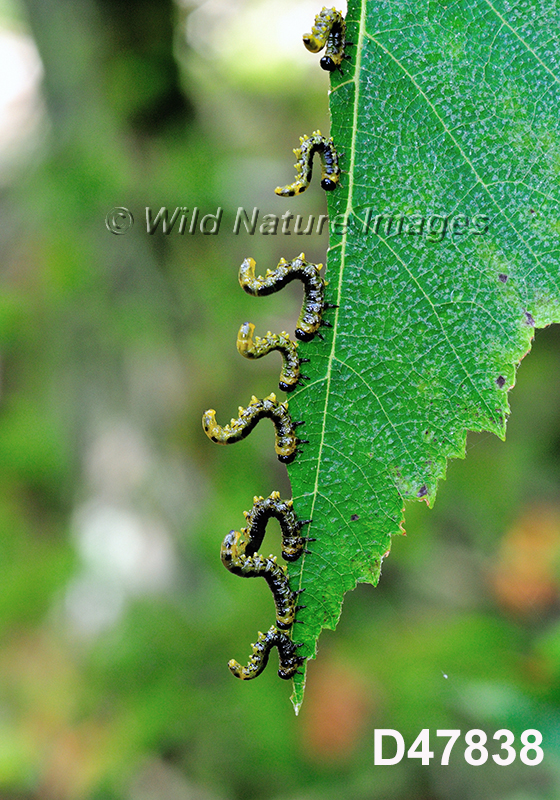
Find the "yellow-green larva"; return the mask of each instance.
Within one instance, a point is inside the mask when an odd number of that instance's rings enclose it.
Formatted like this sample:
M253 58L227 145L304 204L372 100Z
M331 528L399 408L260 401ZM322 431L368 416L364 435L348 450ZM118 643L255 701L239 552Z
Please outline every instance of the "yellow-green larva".
M298 452L297 446L304 441L297 438L295 431L296 426L304 423L298 422L293 422L289 413L287 402L279 403L273 392L267 397L261 400L253 396L247 408L238 407L239 415L237 419L232 418L229 424L222 427L216 423L215 410L209 409L204 413L202 421L203 428L206 434L213 442L224 445L234 443L243 439L250 433L260 420L266 417L272 420L275 430L275 449L278 459L284 463L291 463Z
M274 625L265 633L259 632L257 642L252 645L252 653L249 659L248 665L244 667L232 658L228 664L230 670L237 677L243 680L247 680L255 678L263 671L267 664L271 649L277 646L279 657L279 668L278 673L279 677L286 680L292 678L296 673L298 669L305 661L305 657L296 655L298 645L293 642L286 634L280 631Z
M247 522L247 527L241 529L244 545L244 555L253 555L260 547L264 538L268 521L272 516L279 521L282 537L282 557L287 561L295 561L301 556L308 541L315 541L301 535L301 529L312 520L298 520L293 508L292 500L281 500L279 492L275 491L267 498L254 496L252 510L243 512Z
M339 183L340 169L338 162L338 154L334 146L333 139L324 137L318 129L310 136L305 135L300 138L300 147L293 150L297 158L295 165L296 171L296 178L293 183L282 187L276 187L275 192L279 196L290 197L300 194L306 190L312 178L313 158L315 153L319 153L321 164L321 187L326 191L334 190Z
M286 567L277 563L277 559L272 555L265 557L257 553L251 556L245 554L247 540L242 532L232 530L225 536L221 549L221 560L225 567L234 574L243 577L263 577L267 583L273 595L276 609L276 624L278 628L285 630L291 628L294 622L296 610L296 594L290 589L288 579Z
M316 16L311 33L303 35L303 43L310 52L317 53L325 47L325 55L321 58L320 65L323 69L330 72L339 69L344 56L346 25L342 14L334 8L323 8Z
M245 322L240 327L237 339L237 349L240 354L249 359L255 359L260 358L275 350L279 351L282 356L282 367L279 382L279 389L290 393L298 384L302 386L302 380L307 377L300 374L300 359L297 352L298 343L291 340L288 333L284 331L279 334L273 334L269 331L264 337L253 336L255 326L251 323Z
M316 265L305 261L305 256L302 252L298 257L289 262L282 258L274 271L267 270L265 277L255 275L256 262L251 258L245 259L240 268L239 275L239 283L247 293L256 296L265 296L281 290L286 284L295 279L301 280L304 285L304 301L295 332L295 337L302 341L310 341L317 333L321 325L331 327L330 323L322 319L324 309L335 307L324 302L325 282L320 274L322 264Z

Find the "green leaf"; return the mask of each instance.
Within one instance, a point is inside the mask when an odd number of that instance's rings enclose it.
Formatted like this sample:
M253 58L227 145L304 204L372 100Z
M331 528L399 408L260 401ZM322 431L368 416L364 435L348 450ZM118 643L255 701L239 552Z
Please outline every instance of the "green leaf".
M422 499L432 504L449 457L464 457L467 431L491 431L503 438L508 411L507 392L514 384L516 365L529 349L534 329L560 320L558 181L560 167L558 50L553 50L558 24L556 3L538 0L409 3L402 0L368 3L350 0L347 19L350 61L344 63L344 75L334 75L331 95L332 135L344 162L343 185L329 197L329 219L348 220L347 230L332 231L328 262L328 299L340 308L326 313L334 327L302 349L310 382L289 401L293 419L305 421L305 437L310 442L289 470L297 516L311 519L309 554L290 567L292 587L305 589L293 639L304 642L303 653L312 657L322 627L335 628L344 594L359 582L377 583L392 535L402 531L404 501ZM297 712L302 703L305 675L295 677L293 700Z

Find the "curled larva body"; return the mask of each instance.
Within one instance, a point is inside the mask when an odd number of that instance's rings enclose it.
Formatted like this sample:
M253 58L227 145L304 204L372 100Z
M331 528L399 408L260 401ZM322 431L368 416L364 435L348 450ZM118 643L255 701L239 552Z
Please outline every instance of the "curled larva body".
M310 136L305 135L300 138L300 147L293 150L297 160L295 164L296 178L293 183L282 187L276 187L275 192L279 196L290 197L300 194L306 190L312 178L313 160L315 153L319 155L321 163L321 187L326 191L334 190L338 184L340 176L340 168L338 162L338 154L334 146L333 139L324 137L318 129Z
M268 662L271 649L277 646L279 657L279 668L278 673L279 677L286 680L292 678L296 673L298 669L304 662L305 658L296 654L298 646L285 634L280 631L273 625L266 633L259 632L257 642L252 645L252 652L247 667L243 666L233 659L229 660L228 667L235 676L243 680L253 679L262 673Z
M345 21L341 13L334 8L323 8L316 16L311 33L303 35L303 43L310 52L317 53L325 47L325 54L319 63L324 70L331 71L339 69L344 56L344 52L346 29Z
M243 577L260 577L264 578L272 592L276 609L276 624L278 628L285 630L291 628L294 622L296 610L296 595L289 587L286 567L278 564L274 556L265 557L259 554L249 556L245 554L246 541L242 533L232 530L226 535L221 548L221 560L225 567L234 574Z
M238 547L243 547L243 554L250 556L257 552L263 542L269 518L274 517L279 521L282 537L282 557L287 561L295 561L301 556L309 539L301 536L301 529L311 521L309 520L298 520L291 500L281 500L279 492L272 492L270 496L266 498L254 496L252 511L244 512L247 523L247 527L241 529L241 536L238 541Z
M245 259L240 268L239 277L240 284L247 293L256 296L265 296L279 291L289 282L296 279L301 280L304 285L304 300L295 332L295 337L302 341L310 341L317 333L322 323L322 317L325 306L325 283L320 273L322 266L306 262L304 252L298 257L289 262L282 258L274 271L268 270L265 276L255 276L256 262L251 258Z
M303 43L308 50L313 53L317 53L325 47L329 36L335 23L339 23L344 21L341 14L334 8L328 9L325 7L316 15L314 24L311 33L303 34Z
M269 331L265 337L253 336L255 326L251 323L245 322L240 327L237 338L237 349L240 354L249 359L258 359L275 350L279 351L282 356L282 368L279 381L279 388L287 392L291 391L301 382L300 369L300 361L297 351L298 343L291 340L288 333L284 331L280 334L273 334Z
M274 424L275 432L275 449L278 459L284 463L292 463L298 451L297 446L300 442L295 433L295 426L291 419L286 403L279 403L272 392L268 397L260 400L253 396L248 407L244 409L240 406L238 419L232 419L229 424L223 427L216 423L215 410L209 409L203 416L202 423L205 433L213 442L224 445L234 443L244 439L263 418L270 418Z

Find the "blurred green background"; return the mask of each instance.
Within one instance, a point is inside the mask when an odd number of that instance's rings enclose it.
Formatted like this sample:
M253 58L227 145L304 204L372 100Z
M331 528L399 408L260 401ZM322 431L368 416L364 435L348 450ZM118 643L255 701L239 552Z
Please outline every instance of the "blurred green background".
M261 271L304 250L310 260L324 261L328 236L266 236L231 233L237 207L278 214L325 214L324 195L316 185L295 201L276 197L272 189L293 177L291 151L301 133L328 129L327 76L300 43L319 6L306 0L109 0L1 0L0 5L0 245L2 252L0 307L0 799L5 800L238 800L254 797L279 800L552 800L560 796L560 335L556 329L539 331L513 391L507 444L489 435L470 436L467 460L452 462L433 511L420 502L407 507L406 536L395 540L378 589L363 585L347 597L338 632L322 634L318 661L310 663L306 701L298 719L291 708L289 684L278 680L273 664L256 682L236 682L225 665L231 656L246 662L250 642L273 622L270 593L260 582L238 580L222 568L218 552L225 532L241 526L254 494L290 493L285 471L274 456L268 425L234 448L215 448L201 432L201 413L212 406L225 421L251 398L275 390L280 357L249 363L235 353L238 324L249 319L260 333L292 329L301 299L298 286L259 301L244 295L236 281L240 261L252 255ZM540 766L467 766L458 742L448 767L438 766L444 740L431 740L436 757L429 767L407 758L397 766L373 766L373 729L396 728L409 746L422 728L485 729L542 730L546 755ZM146 233L145 207L225 210L219 235ZM121 205L132 210L136 225L124 235L112 235L105 226L106 212Z

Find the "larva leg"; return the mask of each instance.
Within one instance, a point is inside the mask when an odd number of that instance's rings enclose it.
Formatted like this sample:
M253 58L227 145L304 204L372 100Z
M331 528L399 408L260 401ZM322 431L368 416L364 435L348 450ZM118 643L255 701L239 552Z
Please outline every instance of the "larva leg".
M300 374L300 361L297 351L298 343L291 340L288 333L284 331L280 334L273 334L269 331L265 337L253 337L255 325L246 321L240 327L237 338L237 349L240 354L250 359L260 358L275 350L280 352L283 360L279 383L279 388L287 392L292 391L297 385L301 385L306 376Z
M207 436L216 443L225 445L237 442L243 439L250 433L260 420L266 417L272 420L275 430L275 449L278 459L283 463L291 463L298 452L297 445L304 442L295 435L295 427L288 411L287 403L279 403L274 393L261 400L253 396L249 405L246 409L239 407L239 417L230 421L229 425L221 426L216 423L215 410L210 409L205 412L202 419L203 428Z
M265 579L273 595L276 609L276 625L281 629L285 630L291 628L294 622L296 610L296 596L289 586L286 567L277 564L275 556L264 557L259 554L247 556L244 552L247 543L242 532L231 531L226 535L221 548L221 560L225 567L232 573L242 577L261 577Z
M256 296L265 296L280 290L291 281L297 279L301 280L304 285L304 300L295 332L296 338L302 341L310 341L317 333L321 324L322 316L325 306L325 283L320 273L322 266L306 262L304 252L298 257L289 262L282 258L274 271L268 270L265 276L255 276L256 262L251 258L245 259L240 268L239 275L239 281L242 288L249 294Z
M335 189L339 181L340 169L338 162L338 154L334 146L333 139L324 137L318 129L310 136L305 135L300 138L300 147L294 150L297 160L295 165L296 171L296 178L293 183L282 187L276 187L275 191L277 195L288 197L301 194L308 186L312 178L313 158L315 152L319 154L321 162L321 187L328 192Z
M252 645L252 653L249 659L248 665L244 667L232 658L228 664L229 668L235 676L243 680L253 679L262 673L268 662L271 649L277 646L279 657L279 665L278 676L283 679L290 679L295 675L298 669L304 662L305 658L296 654L298 645L294 643L287 635L277 630L273 625L265 634L259 632L257 642Z

